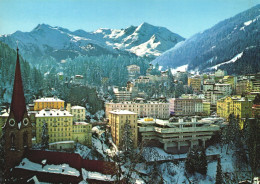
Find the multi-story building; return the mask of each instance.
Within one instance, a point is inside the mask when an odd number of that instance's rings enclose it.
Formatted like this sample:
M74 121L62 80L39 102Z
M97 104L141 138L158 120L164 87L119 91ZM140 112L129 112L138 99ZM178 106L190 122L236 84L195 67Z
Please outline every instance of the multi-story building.
M188 96L190 97L182 98L172 98L168 101L170 102L169 109L169 113L172 115L198 115L202 113L203 112L203 108L202 99L197 98L194 96Z
M231 95L232 91L232 87L231 84L221 83L223 84L219 83L217 83L216 82L215 87L214 89L218 91L223 92L223 93L225 96L230 95Z
M50 109L40 110L35 116L36 118L36 142L39 143L41 142L41 137L44 123L47 123L49 139L49 143L61 141L65 141L72 140L72 135L73 115L71 115L68 111L64 110Z
M134 78L138 75L140 74L140 67L136 65L129 65L128 67L127 65L128 74L130 79L133 78Z
M83 122L74 122L73 124L73 115L69 112L65 110L51 109L45 109L40 111L35 115L36 121L36 143L40 143L43 129L43 124L47 122L47 130L49 137L49 143L51 143L63 141L73 141L90 146L91 146L91 124L90 124Z
M225 76L227 73L226 71L219 69L215 72L215 77L221 78Z
M163 119L168 119L169 117L169 103L162 102L158 101L139 102L125 101L126 102L114 103L107 103L105 104L106 112L106 116L108 119L109 112L115 110L126 110L134 112L140 117L153 117Z
M203 102L203 114L207 116L210 115L211 111L211 106L210 102L204 101Z
M64 109L64 101L59 99L56 97L45 97L35 100L34 101L34 111L39 111L46 108L53 109L62 109L60 108Z
M204 92L210 90L214 90L215 85L215 81L212 79L208 79L204 81L203 82L203 90Z
M248 79L249 77L249 82L247 87L247 91L250 92L259 92L260 90L260 73L256 74L247 75Z
M233 113L235 116L240 118L240 120L239 122L242 128L242 119L248 117L246 116L251 117L252 115L252 107L253 103L252 100L247 100L249 99L245 97L235 96L227 96L229 97L225 97L217 101L217 114L221 117L223 117L227 119L229 116L229 115Z
M92 146L91 138L92 136L92 125L90 123L82 122L74 122L72 128L73 126L72 135L72 139L77 142L82 143L80 144L86 145L90 147Z
M128 122L132 130L131 131L132 139L135 149L137 146L137 140L138 136L137 125L137 113L132 112L125 110L117 110L113 111L110 111L109 114L109 125L111 129L111 133L114 143L121 149L123 145L125 132L124 133L126 125Z
M192 87L193 91L195 92L199 92L201 89L201 80L200 76L195 76L193 77L189 77L188 80L188 86Z
M217 90L209 90L204 93L206 101L210 102L212 105L216 105L217 101L218 100L226 95L222 92Z
M132 90L131 92L128 88L124 87L120 88L116 86L114 88L113 86L113 91L116 98L118 102L124 101L128 101L130 100L132 95Z
M237 82L236 87L236 93L237 95L241 95L247 91L247 86L249 85L249 81L246 79L242 80L241 80Z
M144 145L149 146L157 146L163 148L166 152L171 153L186 153L189 149L199 145L204 146L206 141L211 138L215 131L219 131L220 127L209 122L198 122L195 117L185 122L181 119L177 122L170 122L167 120L152 119L145 118L138 120L138 124L139 140L140 141L144 142Z
M72 106L71 108L71 104L68 103L66 109L69 112L73 115L73 122L81 121L85 121L85 119L86 109L84 107L80 106Z
M150 82L150 78L147 76L139 76L136 80L135 78L135 83L149 83Z
M235 91L236 90L237 78L236 76L231 76L227 75L223 77L223 83L228 84L230 84L233 90Z

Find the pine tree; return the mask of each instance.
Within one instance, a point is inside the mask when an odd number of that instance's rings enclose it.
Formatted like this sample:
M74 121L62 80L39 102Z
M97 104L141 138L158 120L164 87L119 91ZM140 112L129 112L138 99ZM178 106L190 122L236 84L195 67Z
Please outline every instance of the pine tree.
M196 166L196 161L198 158L198 154L197 149L192 149L188 152L187 157L185 161L185 169L187 173L192 174L196 171L195 164Z
M125 122L123 130L124 135L123 138L123 142L122 149L126 158L130 158L131 160L131 153L133 153L134 145L132 132L130 122L129 120L126 120L126 124Z
M48 149L49 143L48 127L48 126L46 122L44 122L42 128L41 144L41 147L43 150Z
M221 161L222 160L218 159L217 167L216 180L215 184L223 184L223 179L222 172Z
M199 154L195 168L196 168L196 171L204 175L208 174L207 173L207 159L205 151L205 149L202 149Z

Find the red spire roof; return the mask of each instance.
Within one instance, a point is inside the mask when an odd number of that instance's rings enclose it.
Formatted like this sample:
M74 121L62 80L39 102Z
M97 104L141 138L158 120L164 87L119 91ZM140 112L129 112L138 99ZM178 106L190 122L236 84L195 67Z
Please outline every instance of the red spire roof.
M17 48L17 59L16 63L15 76L13 90L11 106L11 113L13 113L15 118L16 122L20 122L22 119L25 113L26 111L27 113L23 88L22 79L20 66L18 50L19 51L18 46Z

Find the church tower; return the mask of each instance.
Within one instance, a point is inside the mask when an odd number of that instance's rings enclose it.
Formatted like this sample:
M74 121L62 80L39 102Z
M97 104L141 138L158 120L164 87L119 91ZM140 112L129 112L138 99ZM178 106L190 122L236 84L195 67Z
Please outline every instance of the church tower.
M25 150L30 149L32 145L32 125L27 112L23 88L21 73L19 58L19 52L18 54L19 49L17 47L17 56L15 73L15 77L14 81L12 98L9 117L5 123L3 128L5 141L5 164L7 169L13 167L20 162L24 154Z

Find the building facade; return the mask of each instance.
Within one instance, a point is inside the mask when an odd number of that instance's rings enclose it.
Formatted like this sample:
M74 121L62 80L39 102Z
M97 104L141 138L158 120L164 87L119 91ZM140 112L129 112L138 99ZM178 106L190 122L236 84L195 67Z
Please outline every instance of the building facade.
M71 115L68 111L64 110L51 109L49 110L47 109L39 111L35 116L36 118L36 141L37 143L41 143L41 137L43 129L43 123L47 123L48 132L49 138L49 143L57 142L62 141L69 141L73 140L72 137L73 128L72 130L73 120L73 115Z
M219 126L208 122L198 122L195 117L185 122L181 119L177 122L169 122L168 120L150 119L145 118L138 120L139 141L144 142L144 145L149 146L157 146L163 148L166 152L175 154L184 153L188 152L189 149L199 145L204 146L206 141L211 138L215 131L219 131Z
M86 108L81 106L72 106L71 108L71 104L68 103L66 109L69 112L73 115L73 122L81 121L85 121Z
M225 97L217 101L217 114L221 117L223 117L227 119L229 116L229 115L233 113L236 116L234 117L239 117L239 122L242 127L243 120L242 122L242 120L248 116L248 117L252 117L252 110L253 102L247 98L246 97L234 96L227 96L229 97Z
M42 110L46 108L53 109L62 109L60 108L64 109L64 101L59 99L56 97L45 97L35 100L34 101L34 111L38 111Z
M126 123L129 123L131 128L131 133L133 142L135 149L137 146L138 137L137 124L137 113L132 112L125 110L115 110L109 112L109 125L111 129L111 133L113 140L113 142L117 145L119 149L123 149L122 148L124 141L124 135L125 127Z
M76 143L78 142L89 147L93 146L92 145L92 125L90 123L82 122L74 122L73 125L72 134L72 138Z
M169 117L169 103L168 103L161 102L157 101L139 102L125 101L127 102L115 103L106 103L105 105L106 111L106 115L107 119L109 116L109 112L115 110L126 110L134 112L140 117L151 117L163 119L168 119Z
M192 87L193 91L195 92L199 92L201 89L201 80L200 76L196 76L194 77L189 77L188 80L188 86Z
M202 113L203 111L203 106L202 99L200 99L191 97L189 98L172 98L168 101L170 102L169 109L169 113L172 115L198 115Z

